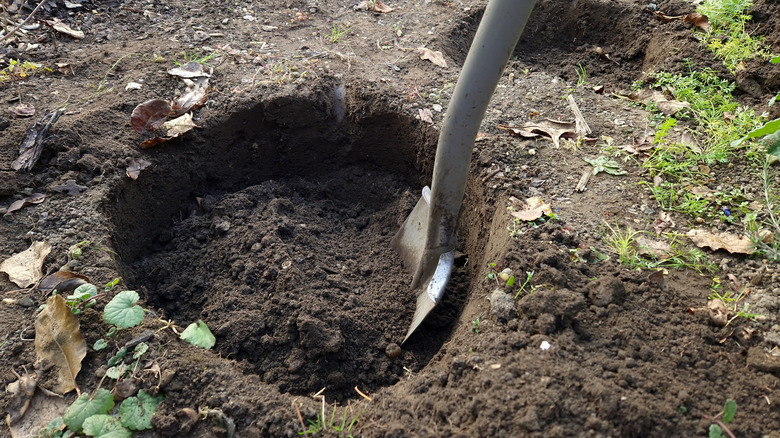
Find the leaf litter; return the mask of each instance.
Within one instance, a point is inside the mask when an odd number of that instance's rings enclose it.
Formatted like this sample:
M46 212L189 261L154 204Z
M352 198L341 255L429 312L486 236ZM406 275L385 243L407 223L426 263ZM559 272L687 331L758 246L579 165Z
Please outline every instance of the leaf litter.
M525 138L537 138L541 136L545 136L551 139L555 147L560 148L560 138L576 140L578 136L576 130L576 123L559 121L549 119L545 119L537 122L528 122L518 127L507 125L498 125L497 127L518 136Z
M81 363L86 355L87 349L86 342L80 332L80 325L77 317L70 309L62 296L58 294L48 298L45 307L35 320L35 333L36 369L43 369L51 366L55 371L56 380L52 389L55 393L64 394L78 388L76 381L76 377L81 369Z
M38 193L34 193L29 196L13 202L8 208L4 216L8 216L11 213L19 210L30 205L36 205L41 203L45 200L46 196L45 194Z
M11 281L21 288L25 288L34 284L43 277L42 268L44 262L51 250L52 246L46 242L33 242L28 249L12 256L0 263L0 272L5 272Z
M441 67L446 68L448 66L442 52L440 51L434 51L430 49L423 47L418 47L417 51L421 59L430 61L434 64Z

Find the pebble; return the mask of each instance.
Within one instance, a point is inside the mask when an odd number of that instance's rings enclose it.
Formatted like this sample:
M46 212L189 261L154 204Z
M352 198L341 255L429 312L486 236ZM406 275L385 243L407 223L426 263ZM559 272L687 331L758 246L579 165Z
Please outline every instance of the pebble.
M28 308L33 307L37 304L36 303L32 298L28 296L24 296L18 300L16 304L22 307Z
M386 347L385 352L386 354L389 358L394 359L398 357L402 354L402 350L398 344L394 343L391 343Z

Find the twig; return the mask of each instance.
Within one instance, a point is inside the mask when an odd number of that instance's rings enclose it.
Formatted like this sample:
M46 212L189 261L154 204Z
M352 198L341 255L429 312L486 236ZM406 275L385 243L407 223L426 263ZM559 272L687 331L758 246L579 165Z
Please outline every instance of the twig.
M296 403L298 399L292 400L292 404L295 409L302 428L302 432L305 434L307 429L306 428L300 411Z
M500 169L496 169L494 170L484 177L482 178L481 183L484 184L486 183L496 175L500 172Z
M10 37L18 30L27 23L30 19L38 10L45 2L41 1L25 19L17 26L10 32L4 36L0 38L0 42L4 41Z
M572 95L568 95L567 100L575 117L575 121L576 131L579 136L583 137L588 134L592 133L591 129L588 125L578 107L575 100Z

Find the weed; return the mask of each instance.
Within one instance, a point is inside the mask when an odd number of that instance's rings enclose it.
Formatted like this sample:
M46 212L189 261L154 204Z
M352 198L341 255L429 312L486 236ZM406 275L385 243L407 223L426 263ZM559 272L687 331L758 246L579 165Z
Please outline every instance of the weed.
M761 315L749 312L749 305L745 302L740 310L739 303L747 296L750 291L749 287L745 287L736 295L729 291L722 292L722 288L719 277L714 277L711 287L711 294L707 296L709 300L720 300L728 311L731 316L725 325L727 326L735 320L739 318L744 318L748 320L754 320Z
M632 267L637 265L640 257L634 244L637 236L643 233L642 231L635 231L630 228L626 228L624 232L616 222L614 229L608 222L604 221L604 223L610 232L603 238L609 247L619 257L619 262Z
M329 36L329 40L334 43L337 43L349 30L349 26L343 26L339 23L334 24L330 35Z
M208 54L202 54L199 49L195 49L195 51L188 54L185 50L181 53L174 53L172 56L172 61L175 65L180 66L188 63L193 62L200 64L206 65L215 57L217 53L213 52Z
M349 405L343 408L342 414L337 417L337 408L335 403L328 418L325 408L325 399L322 395L322 408L314 420L308 420L309 426L302 431L298 432L299 435L304 435L329 436L333 435L341 437L352 437L351 432L354 427L357 423L360 415L362 414L362 410L356 414L353 415L351 406Z
M473 319L472 324L471 331L474 333L479 334L480 332L479 325L480 327L480 319L478 318L474 320Z
M526 274L526 278L522 285L521 285L514 298L517 299L524 292L526 287L529 283L533 277L535 272L533 271L527 271ZM530 291L529 294L533 294L535 288L533 285L530 287Z
M585 68L582 64L578 63L576 68L575 69L576 74L578 79L576 85L578 87L588 85L587 78L587 72Z
M726 425L732 421L736 414L737 407L736 402L732 399L727 399L724 405L723 411L713 417L708 416L704 416L705 419L713 421L709 428L708 437L711 438L719 438L734 437L734 435Z
M766 156L762 161L759 174L759 178L761 182L761 191L764 198L765 206L765 210L759 222L759 213L752 213L746 217L746 231L753 244L755 245L757 254L762 256L771 261L780 261L780 243L777 239L773 239L768 242L765 241L765 233L762 228L767 227L776 235L780 235L780 204L780 200L772 184L774 179L770 169L770 160Z
M6 82L6 81L21 80L33 75L41 69L48 72L53 71L50 69L42 66L42 64L26 61L21 61L17 59L11 59L8 61L9 65L0 71L0 83Z

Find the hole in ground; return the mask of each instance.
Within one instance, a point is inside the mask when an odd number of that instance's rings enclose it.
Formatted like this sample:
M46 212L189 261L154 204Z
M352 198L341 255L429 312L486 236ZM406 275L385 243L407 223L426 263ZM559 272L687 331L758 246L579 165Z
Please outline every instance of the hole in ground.
M144 292L147 301L183 326L202 318L217 335L216 351L225 357L246 362L248 368L284 392L303 394L327 388L329 396L339 399L355 397L354 386L371 391L396 382L410 362L390 359L385 352L388 345L403 338L417 301L409 285L411 278L388 243L418 199L422 175L430 172L437 133L415 121L372 102L370 96L347 96L347 103L335 98L332 85L304 96L271 98L233 115L220 126L205 129L199 138L150 152L155 165L119 189L109 210L116 228L114 245L122 260L126 283ZM425 340L409 343L415 370L423 367L442 346L468 288L468 275L459 274L448 291L449 298L431 322Z

